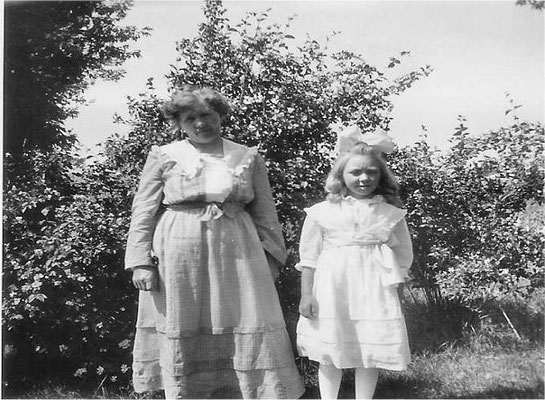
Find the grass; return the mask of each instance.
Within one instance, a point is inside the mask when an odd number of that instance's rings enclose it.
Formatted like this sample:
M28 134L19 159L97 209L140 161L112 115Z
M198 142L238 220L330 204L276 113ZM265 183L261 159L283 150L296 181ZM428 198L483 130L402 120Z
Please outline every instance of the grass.
M541 399L545 396L543 382L544 371L543 348L539 343L524 341L504 347L497 344L491 345L478 338L474 338L472 344L465 346L453 346L445 349L438 353L426 353L414 356L408 371L401 372L381 371L375 397L381 399L405 398L436 399L449 399L466 398L476 399L521 398ZM92 390L80 391L76 388L47 385L21 394L15 397L29 399L70 399L88 398L97 399L128 399L161 398L163 394L159 393L144 396L136 394L128 388L114 390L103 388ZM344 399L353 398L354 389L351 372L344 375L340 398ZM319 392L315 380L307 376L307 391L303 398L319 398ZM313 366L306 371L312 375Z
M473 343L468 346L455 346L447 348L438 353L415 355L408 371L400 372L380 371L375 397L379 399L407 398L434 399L477 399L520 398L541 399L545 396L543 382L545 371L543 360L543 346L526 341L507 348L496 345L483 345L478 338L473 338ZM344 399L353 398L354 388L352 373L348 372L344 376L339 398ZM304 398L319 398L319 392L315 385L309 387Z
M543 383L544 369L542 348L528 343L521 343L520 345L506 349L501 347L488 347L471 346L459 348L450 348L438 354L416 356L408 371L399 374L387 373L383 375L376 393L376 398L388 398L397 397L412 398L477 398L481 399L494 398L544 398Z
M538 301L532 299L522 302L512 301L501 305L492 305L477 311L468 309L461 304L451 303L431 307L417 301L407 305L406 314L413 359L407 371L401 372L381 371L374 398L467 399L518 398L545 399L543 378L545 374L543 339L544 297L542 292ZM138 395L129 388L110 388L101 386L89 389L76 388L52 384L44 384L26 391L17 393L3 393L2 398L76 399L80 398L97 399L139 399L162 398L162 393ZM317 365L304 359L298 359L298 365L305 379L306 392L303 398L319 398L317 379ZM339 398L344 399L353 398L354 387L352 370L344 374ZM515 330L507 322L500 311L507 311Z

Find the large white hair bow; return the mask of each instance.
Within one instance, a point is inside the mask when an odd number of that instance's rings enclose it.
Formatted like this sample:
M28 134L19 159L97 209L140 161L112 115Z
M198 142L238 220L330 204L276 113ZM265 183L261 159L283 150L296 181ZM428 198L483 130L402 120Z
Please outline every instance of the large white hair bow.
M363 142L380 152L388 154L392 152L394 148L394 143L384 130L378 128L376 131L363 134L357 125L352 125L347 127L337 134L337 140L335 150L338 153L349 151L354 145L360 142Z

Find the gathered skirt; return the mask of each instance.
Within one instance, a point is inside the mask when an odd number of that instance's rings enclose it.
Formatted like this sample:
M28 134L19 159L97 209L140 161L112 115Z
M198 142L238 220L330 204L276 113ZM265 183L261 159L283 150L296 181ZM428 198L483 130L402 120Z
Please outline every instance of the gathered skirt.
M305 391L295 365L293 353L271 273L260 241L251 217L243 209L231 216L223 215L217 219L203 220L200 209L167 209L158 222L153 241L154 253L158 260L159 290L150 292L140 291L137 324L133 355L133 383L136 392L164 389L167 398L297 398Z
M318 303L318 318L308 319L301 316L297 328L297 345L299 354L324 364L332 365L338 368L379 368L393 370L405 370L410 360L410 352L406 327L396 285L385 284L379 262L375 258L373 245L363 246L341 246L324 249L317 263L314 279L313 293Z

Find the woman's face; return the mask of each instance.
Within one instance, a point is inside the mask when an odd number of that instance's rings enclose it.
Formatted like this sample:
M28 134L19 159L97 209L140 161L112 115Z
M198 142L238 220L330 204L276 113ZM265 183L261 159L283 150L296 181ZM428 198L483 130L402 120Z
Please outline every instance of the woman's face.
M221 118L219 114L202 101L197 101L192 108L180 113L178 120L181 129L187 133L189 140L198 143L210 143L218 139L221 133Z
M348 161L343 172L343 180L349 192L349 194L359 199L372 197L378 186L381 177L380 166L378 162L370 155L353 155Z

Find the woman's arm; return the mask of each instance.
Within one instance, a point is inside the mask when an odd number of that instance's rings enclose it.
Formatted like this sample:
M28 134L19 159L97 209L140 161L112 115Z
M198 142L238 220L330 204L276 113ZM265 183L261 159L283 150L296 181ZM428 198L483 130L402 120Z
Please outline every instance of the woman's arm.
M248 204L247 209L255 224L260 239L267 256L274 280L279 275L278 267L286 262L287 255L281 226L279 222L276 209L269 182L267 169L263 158L258 154L256 154L254 163L253 176L254 199Z
M125 258L125 268L133 271L133 283L139 290L157 290L157 273L152 254L152 241L157 219L157 212L161 204L163 196L162 166L159 147L153 147L148 156L142 172L138 189L133 201L131 223L129 230Z
M154 265L152 254L152 241L157 219L157 212L161 204L163 196L162 164L160 157L160 151L158 147L153 147L148 156L141 175L139 186L132 204L132 210L131 223L129 229L127 245L125 257L125 269L131 269L140 266L150 266Z

